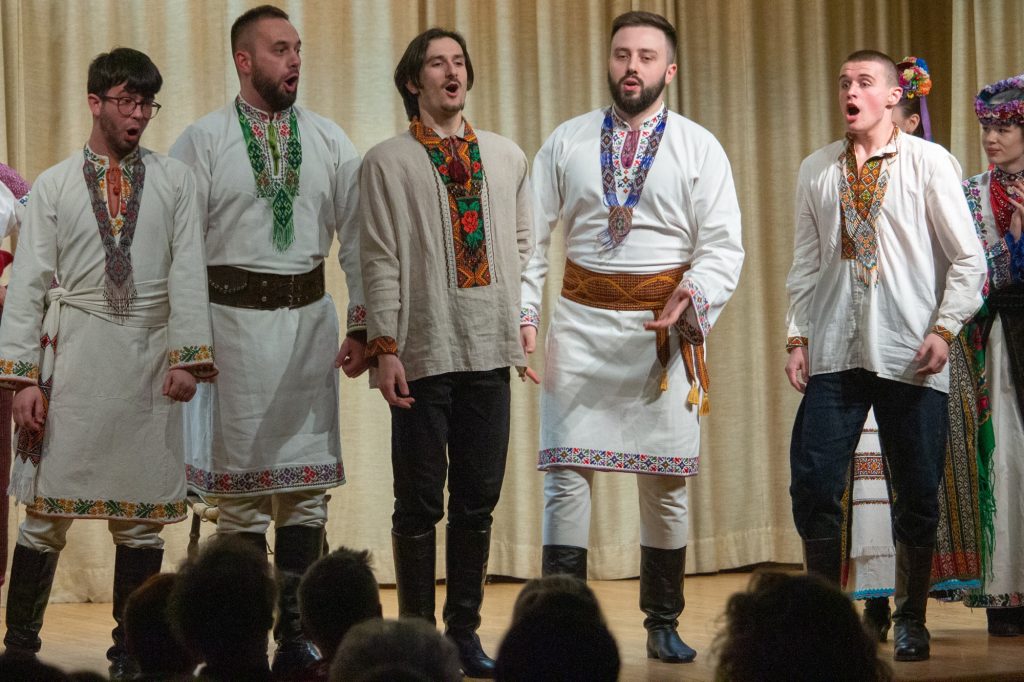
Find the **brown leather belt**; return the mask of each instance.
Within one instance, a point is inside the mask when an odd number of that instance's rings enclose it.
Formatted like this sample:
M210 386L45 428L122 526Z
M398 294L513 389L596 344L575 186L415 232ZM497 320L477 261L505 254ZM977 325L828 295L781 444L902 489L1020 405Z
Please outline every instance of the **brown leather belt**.
M659 317L666 302L682 279L690 265L685 265L648 275L625 273L601 273L589 270L567 259L563 278L562 297L583 305L604 309L627 311L650 310L655 319ZM700 406L700 414L705 415L710 409L708 397L710 382L706 367L702 345L692 345L680 336L680 350L691 389L687 399L690 404ZM669 330L659 330L654 333L658 360L662 367L661 390L666 391L668 386ZM705 394L701 400L700 391Z
M320 300L325 294L324 266L322 261L313 271L297 275L284 275L254 272L231 266L211 266L207 267L210 302L233 307L264 310L273 310L281 308L299 308Z

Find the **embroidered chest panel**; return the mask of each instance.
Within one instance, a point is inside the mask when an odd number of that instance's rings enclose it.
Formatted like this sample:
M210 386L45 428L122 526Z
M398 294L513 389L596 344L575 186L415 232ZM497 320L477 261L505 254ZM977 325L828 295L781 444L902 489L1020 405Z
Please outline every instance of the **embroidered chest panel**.
M998 232L993 220L987 220L983 200L983 194L989 194L982 191L981 179L977 177L964 181L963 185L969 211L972 217L977 235L983 246L987 263L989 277L984 294L988 295L988 287L999 289L1011 283L1010 265L1011 261L1009 252L1006 242Z

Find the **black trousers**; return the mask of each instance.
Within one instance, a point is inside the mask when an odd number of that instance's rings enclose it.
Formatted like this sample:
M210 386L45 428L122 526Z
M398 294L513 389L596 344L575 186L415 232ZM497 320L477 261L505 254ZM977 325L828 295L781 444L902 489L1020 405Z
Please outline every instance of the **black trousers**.
M446 373L409 382L410 395L416 400L410 409L392 408L392 457L395 503L392 520L394 532L403 535L419 535L432 529L444 517L444 487L447 476L449 494L448 525L463 530L487 530L491 527L493 510L498 501L503 480L508 449L510 414L510 371L506 367L487 371Z

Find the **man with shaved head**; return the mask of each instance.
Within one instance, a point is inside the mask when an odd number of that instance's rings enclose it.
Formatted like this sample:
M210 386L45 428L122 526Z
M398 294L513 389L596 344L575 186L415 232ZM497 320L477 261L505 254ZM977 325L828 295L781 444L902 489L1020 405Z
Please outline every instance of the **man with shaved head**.
M296 104L301 66L301 39L284 11L266 4L243 13L231 28L231 49L241 89L234 101L187 127L170 152L194 167L205 233L212 321L225 381L199 395L187 422L190 438L187 475L191 488L216 499L219 507L219 532L241 534L263 550L270 520L275 522L274 562L280 582L280 614L276 629L275 673L283 675L315 661L316 652L302 636L295 592L301 574L320 556L326 515L326 489L344 483L339 430L337 366L353 377L363 372L364 327L357 234L353 231L359 158L353 145L338 125ZM340 259L347 281L349 298L347 335L338 348L339 324L333 300L325 293L324 262L336 236L340 242Z
M882 451L888 463L893 489L893 533L896 544L895 658L904 662L929 658L929 636L924 624L938 514L938 489L942 475L947 432L948 352L955 335L979 307L987 267L960 189L960 167L944 148L898 130L891 116L902 95L894 62L883 53L867 50L852 53L842 65L838 79L839 104L848 134L804 159L798 178L795 253L787 284L789 293L787 377L794 388L804 394L793 431L791 449L791 492L795 524L804 542L807 569L839 584L841 561L840 506L853 453L869 408L874 408Z

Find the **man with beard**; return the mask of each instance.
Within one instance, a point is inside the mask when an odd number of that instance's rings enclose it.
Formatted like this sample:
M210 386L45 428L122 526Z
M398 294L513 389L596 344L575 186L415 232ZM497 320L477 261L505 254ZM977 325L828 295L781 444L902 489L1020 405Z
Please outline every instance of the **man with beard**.
M128 595L161 567L163 552L162 527L186 518L181 404L193 398L197 382L215 376L202 247L193 173L183 164L140 147L140 139L160 105L153 101L163 82L158 69L146 55L127 47L97 56L88 69L88 104L94 122L85 148L37 177L21 228L16 261L0 329L0 387L17 390L12 411L20 430L10 492L27 508L15 545L7 602L6 654L34 656L41 646L39 635L59 555L74 519L106 519L116 547L113 586L113 646L107 651L112 679L132 679L138 669L126 650L123 617Z
M435 620L435 525L444 515L444 485L448 477L447 596L443 611L447 636L456 644L464 673L470 677L494 677L494 661L483 652L477 633L489 548L492 512L498 500L504 475L510 424L510 366L526 364L518 333L520 273L532 250L532 215L526 156L513 142L492 133L474 129L461 113L475 74L461 34L434 27L412 40L396 68L394 80L411 122L409 130L369 150L360 173L361 239L364 287L367 294L368 354L378 366L372 378L391 407L395 503L392 530L400 615Z
M543 388L539 468L546 471L542 573L568 573L586 580L592 482L595 470L636 473L640 499L640 607L646 615L647 656L674 663L693 661L697 653L676 634L677 621L684 604L682 584L688 534L686 478L697 474L700 417L709 413L709 384L704 355L706 336L735 288L743 259L739 210L729 163L721 146L708 131L664 107L664 89L676 73L676 29L662 16L646 12L628 12L613 20L608 75L613 105L572 119L556 129L540 149L533 164L533 184L540 209L536 251L523 278L522 338L527 353L534 349L552 231L560 220L566 228L566 261L563 285L548 334Z
M286 14L276 7L259 6L242 14L231 27L231 44L241 92L230 104L187 127L170 152L194 167L205 233L212 321L225 381L200 394L187 419L190 443L187 472L190 487L215 499L219 507L218 532L242 534L263 551L268 524L275 523L274 561L281 585L274 671L282 675L316 661L316 653L301 632L296 596L299 577L321 555L326 517L326 489L344 483L339 426L338 366L352 377L364 371L365 337L355 215L358 154L344 132L334 123L295 104L301 63L299 35ZM325 293L324 261L337 234L349 292L348 333L338 350L339 325L333 299Z
M789 300L786 374L791 385L804 395L795 421L791 443L791 496L795 524L804 544L807 569L838 585L842 560L841 506L852 458L869 408L873 409L893 491L892 520L896 565L894 658L900 661L923 661L931 655L925 616L939 513L938 492L943 473L948 432L948 353L962 326L980 306L987 265L959 189L960 166L944 148L898 130L891 115L902 94L895 63L883 53L865 49L851 54L840 68L837 99L846 123L846 136L805 158L798 173L794 259L787 281Z

